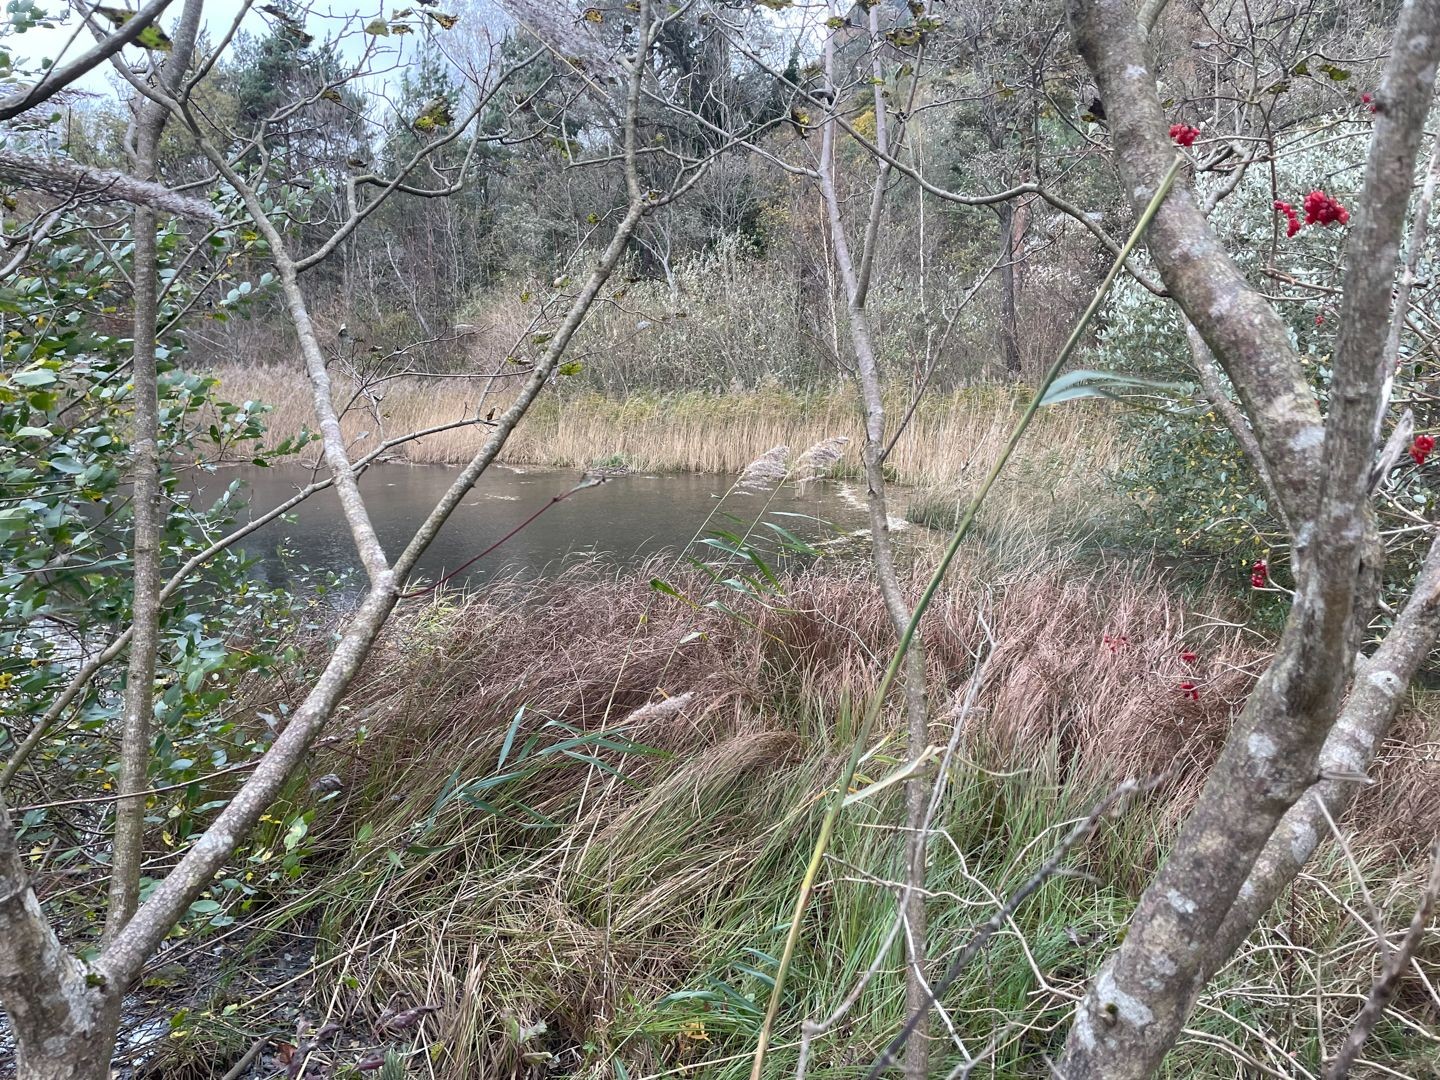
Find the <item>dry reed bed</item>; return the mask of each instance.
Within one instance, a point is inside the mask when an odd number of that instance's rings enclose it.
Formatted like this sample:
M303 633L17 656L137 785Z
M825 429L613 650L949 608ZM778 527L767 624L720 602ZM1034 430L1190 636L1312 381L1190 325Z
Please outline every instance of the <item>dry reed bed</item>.
M403 714L403 741L418 778L432 775L436 754L454 760L457 743L483 759L517 707L591 731L621 725L629 737L683 756L732 736L770 730L775 701L786 701L819 715L837 715L873 691L894 635L867 570L853 563L831 563L787 579L785 593L753 613L753 627L717 611L699 611L645 586L652 568L697 604L717 595L689 571L666 574L664 563L594 579L597 568L583 562L550 583L508 582L410 615L395 628L378 685L387 689L379 715ZM1208 766L1267 653L1245 643L1224 603L1195 616L1149 574L1125 572L1081 574L1054 564L1014 573L996 589L962 568L932 606L924 628L939 737L987 641L979 616L992 627L994 646L979 710L966 723L982 726L989 752L1019 762L1053 743L1075 770L1108 783L1173 767L1190 776ZM687 708L649 721L641 706L688 692ZM424 686L425 713L411 716L417 686ZM1198 699L1180 689L1193 682ZM383 722L373 737L387 737Z
M700 1013L704 1038L654 1003L681 987L701 985L716 957L737 953L784 918L821 795L845 755L853 708L875 687L892 635L869 575L854 565L825 565L787 579L784 599L745 609L746 622L660 595L646 584L653 572L699 603L707 598L705 579L659 566L603 578L588 566L541 585L501 584L460 602L443 600L403 616L366 672L354 702L370 728L364 751L315 763L347 774L347 804L328 837L368 869L328 883L327 950L342 953L363 987L347 1006L373 1019L390 999L442 1006L428 1039L446 1046L437 1076L508 1075L524 1067L516 1030L544 1023L549 1033L529 1048L555 1052L584 1076L613 1075L605 1065L579 1070L586 1046L621 1056L633 1076L679 1067L753 1031L733 1009ZM1228 729L1266 655L1220 600L1192 613L1151 576L1122 569L1080 576L1056 563L1029 568L992 587L993 573L961 567L925 624L937 743L947 738L957 701L982 652L992 652L977 709L966 717L956 799L977 784L996 802L984 847L1011 853L1040 805L1052 826L1122 778L1176 770L1164 795L1130 811L1127 840L1097 845L1082 858L1121 895L1134 895ZM1395 846L1415 850L1440 822L1440 807L1415 801L1440 775L1416 748L1434 733L1434 718L1412 711L1353 825L1366 863L1395 878ZM618 732L669 756L595 752L624 779L578 762L536 773L495 813L435 802L447 777L494 777L518 708L525 706L510 752L557 720L580 732ZM836 862L816 913L819 955L862 949L870 919L883 930L884 891L839 886L840 867L884 859L899 846L866 829L837 838ZM1052 963L1051 980L1077 986L1095 958L1065 942L1057 924L1029 946ZM1314 898L1307 893L1285 915L1285 950L1324 949L1328 923L1308 924ZM1362 928L1327 980L1361 994L1370 976ZM1034 994L1023 955L994 947L985 979L1020 979L1023 1000ZM902 734L892 715L866 771L872 780L893 767ZM933 933L963 933L974 913L936 900ZM382 849L427 844L394 874L377 871ZM1102 920L1087 907L1067 916L1058 893L1042 905L1062 921ZM373 848L349 849L350 828L359 820L374 828ZM1268 983L1253 990L1260 1015L1286 994ZM883 1037L895 1001L875 999L876 1037ZM1346 1013L1327 1005L1327 1038L1344 1029ZM879 897L880 914L856 915L858 893ZM810 990L808 1009L842 992L833 984ZM1273 979L1271 954L1257 949L1259 970ZM1036 1008L1062 1011L1066 1001L1039 999ZM937 869L937 888L962 888ZM534 814L555 823L536 832Z
M640 470L734 473L776 445L787 445L797 451L838 434L851 438L847 464L855 469L863 430L854 395L845 386L803 395L772 387L724 394L636 395L620 401L589 392L546 395L507 443L502 461L575 467L614 457ZM1010 431L1023 399L1012 389L986 385L926 398L888 460L903 481L916 484L967 484L983 475ZM383 383L378 405L362 396L341 422L344 432L359 453L383 439L472 416L480 406L484 380L423 380L406 378ZM1019 463L1062 478L1098 473L1124 453L1121 440L1101 409L1074 405L1042 412L1023 446ZM272 405L267 447L314 423L304 376L288 367L262 366L217 369L225 397L256 400ZM471 428L437 434L397 448L395 457L416 464L449 464L468 460L483 442L484 429ZM337 377L336 396L341 405L351 399L354 386ZM892 416L903 415L906 402L897 395L890 407ZM483 411L505 404L504 394L487 399Z

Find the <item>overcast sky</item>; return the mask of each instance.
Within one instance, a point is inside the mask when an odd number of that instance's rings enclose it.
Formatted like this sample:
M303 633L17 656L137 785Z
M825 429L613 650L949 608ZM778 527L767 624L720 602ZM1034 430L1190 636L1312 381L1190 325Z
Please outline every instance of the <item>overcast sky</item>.
M79 55L93 43L93 37L72 11L54 26L35 28L0 39L13 56L17 67L36 68L40 60L63 61ZM352 2L319 0L311 5L306 18L307 28L320 39L334 35L348 24L351 32L347 43L354 48L342 47L342 52L359 56L367 39L356 31L380 13L380 0L356 0ZM243 6L240 0L206 0L202 25L210 40L217 41L225 35ZM110 96L119 78L108 63L92 70L75 84L75 88ZM270 18L258 12L258 1L246 14L240 26L251 34L264 35ZM178 19L183 0L174 0L159 22L168 29ZM123 53L135 63L143 62L143 50L132 48ZM388 47L408 45L405 38L395 38L379 44ZM109 0L116 6L135 7L134 0ZM50 0L45 10L63 11L63 4Z
M349 29L341 44L342 55L357 62L367 44L385 50L389 56L373 57L369 67L375 73L361 82L384 96L398 57L414 55L420 35L375 39L359 30L382 12L382 0L314 0L304 17L307 29L321 40ZM495 0L440 0L440 9L461 16L456 31L436 34L434 39L461 70L484 68L487 42L502 36L510 22ZM34 28L20 34L0 35L0 45L11 52L16 66L36 71L42 58L60 63L81 54L94 40L72 11L53 26ZM202 25L211 41L222 39L243 7L242 0L206 0ZM131 96L109 63L96 67L75 83L73 88L110 98ZM785 38L804 33L803 26L817 18L811 4L801 3L783 19L764 12ZM262 36L273 19L257 10L263 0L256 0L240 25L248 32ZM178 19L183 0L174 0L159 22L168 29ZM135 64L143 63L143 50L131 47L123 52ZM65 11L64 0L41 0L47 11ZM135 7L135 0L109 0L113 5ZM573 0L538 0L545 4L568 5ZM392 0L387 10L391 11L404 0Z
M56 61L67 60L79 55L93 43L93 38L74 13L70 13L55 26L34 28L5 38L4 45L12 53L17 67L35 68L41 59ZM204 24L212 38L222 36L242 6L239 0L208 0L205 6ZM117 77L108 63L92 70L75 85L79 88L104 93L111 87L111 80ZM181 0L175 0L159 21L167 28L178 16ZM243 26L253 31L263 30L263 19L252 10L246 17ZM49 11L64 11L64 5L53 1L42 5ZM142 50L129 49L125 54L138 61ZM130 6L121 1L114 6Z

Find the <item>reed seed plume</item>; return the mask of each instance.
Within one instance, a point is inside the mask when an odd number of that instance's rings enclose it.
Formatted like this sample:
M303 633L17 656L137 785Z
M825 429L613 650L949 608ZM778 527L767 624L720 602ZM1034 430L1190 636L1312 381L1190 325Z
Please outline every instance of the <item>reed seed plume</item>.
M845 446L851 441L847 436L837 435L822 440L812 445L801 454L796 461L792 478L795 483L802 486L815 480L827 477L843 457Z
M735 491L746 493L762 493L772 489L784 481L788 474L788 463L791 451L789 446L781 445L772 448L746 465L735 485Z
M677 695L666 697L658 701L644 705L628 714L621 722L622 727L643 724L672 716L683 712L696 697L692 690Z

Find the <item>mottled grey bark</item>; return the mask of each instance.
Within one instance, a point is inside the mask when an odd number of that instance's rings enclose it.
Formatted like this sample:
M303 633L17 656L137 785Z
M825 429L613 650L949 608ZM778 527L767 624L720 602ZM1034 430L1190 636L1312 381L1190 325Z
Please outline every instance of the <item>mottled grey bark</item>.
M8 150L0 150L0 178L18 186L41 191L86 203L124 203L151 207L157 212L176 215L215 225L224 224L221 214L208 202L172 191L164 186L115 171L84 167L67 158L46 158L27 155Z
M65 950L44 915L29 881L3 799L0 794L0 1002L6 1010L16 1048L17 1073L21 1080L94 1080L107 1076L118 1008L109 1004L87 983L85 967Z
M1433 543L1409 598L1378 649L1358 664L1355 681L1321 751L1317 778L1305 795L1287 813L1254 864L1229 911L1216 930L1202 972L1206 979L1225 964L1308 861L1328 827L1320 802L1333 820L1343 814L1360 787L1352 778L1367 773L1405 697L1404 692L1440 636L1440 542Z
M145 791L148 787L161 590L160 543L165 512L161 504L159 447L160 443L157 356L159 270L156 233L158 222L154 208L140 204L132 217L132 380L134 401L132 467L132 639L128 660L120 732L119 769L105 937L112 938L134 912L138 896L145 824ZM162 104L145 98L138 99L130 153L132 172L142 181L155 181L157 147L170 112ZM158 70L158 82L172 95L185 77L200 24L203 0L187 0L173 35L172 49Z
M1170 855L1138 903L1125 941L1101 969L1079 1006L1060 1068L1067 1080L1144 1078L1153 1074L1183 1026L1199 990L1216 966L1217 938L1283 819L1315 785L1375 596L1383 557L1368 500L1376 403L1384 385L1391 290L1416 157L1440 53L1440 0L1413 0L1404 9L1377 99L1382 103L1347 246L1340 332L1328 416L1323 420L1278 312L1246 282L1211 230L1191 190L1178 187L1156 216L1147 240L1162 279L1236 389L1293 532L1297 594L1272 664L1258 682ZM1147 43L1130 0L1074 0L1071 13L1076 40L1105 101L1123 184L1137 208L1148 200L1173 157ZM1365 679L1399 693L1398 675L1370 667Z

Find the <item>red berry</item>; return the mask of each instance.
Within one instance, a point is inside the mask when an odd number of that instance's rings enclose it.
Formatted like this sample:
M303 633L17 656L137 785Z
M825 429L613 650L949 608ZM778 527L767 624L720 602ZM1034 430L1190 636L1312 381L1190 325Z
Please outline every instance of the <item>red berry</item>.
M1264 588L1268 582L1268 565L1266 559L1258 559L1252 564L1251 571L1251 586L1257 589Z
M1180 659L1186 663L1191 664L1195 663L1198 658L1198 654L1189 650L1185 650L1180 653Z
M1435 449L1436 441L1434 437L1426 435L1417 435L1408 451L1417 466L1422 466L1431 452Z
M1276 199L1273 205L1276 211L1284 214L1287 220L1287 237L1292 237L1301 230L1301 223L1298 215L1290 204Z
M1190 698L1192 700L1198 701L1199 695L1198 687L1193 682L1187 681L1182 681L1179 685L1179 689L1183 696Z
M1326 226L1336 223L1344 225L1349 223L1349 211L1332 197L1319 190L1312 190L1305 198L1303 206L1305 213L1305 223Z
M1198 128L1180 123L1176 123L1169 128L1169 136L1174 142L1183 147L1189 147L1193 145L1201 133Z

